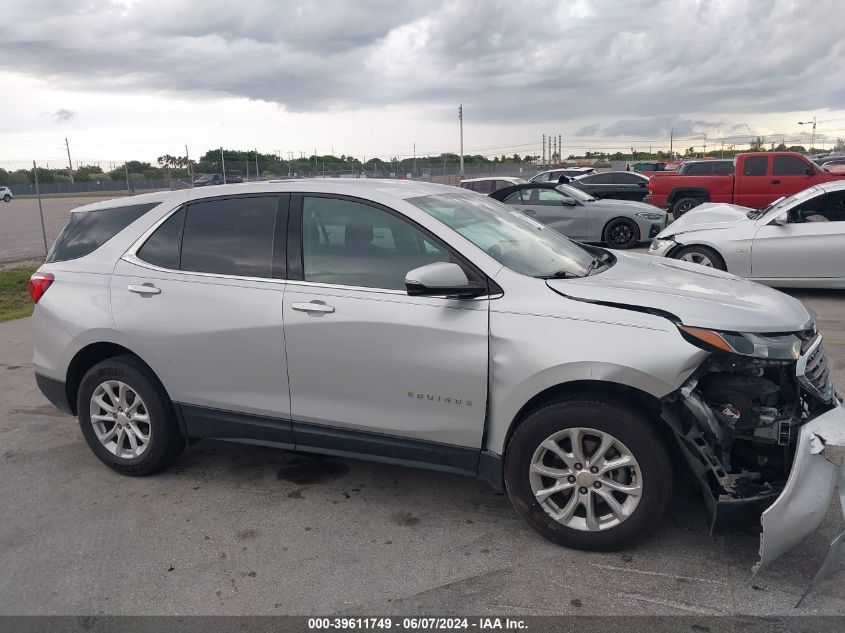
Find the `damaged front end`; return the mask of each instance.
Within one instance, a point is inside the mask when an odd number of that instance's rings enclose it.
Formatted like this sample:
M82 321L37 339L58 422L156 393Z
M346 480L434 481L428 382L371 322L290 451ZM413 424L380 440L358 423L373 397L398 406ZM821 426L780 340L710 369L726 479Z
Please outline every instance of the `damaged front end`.
M834 488L838 483L841 497L845 488L845 412L833 387L820 335L812 328L789 334L751 334L720 332L679 325L680 332L692 343L711 352L707 361L676 391L663 399L663 417L672 427L684 455L703 490L714 531L760 517L762 528L759 562L754 566L755 573L797 544L820 524L828 509ZM845 532L833 542L831 550L814 583L839 567L845 558Z

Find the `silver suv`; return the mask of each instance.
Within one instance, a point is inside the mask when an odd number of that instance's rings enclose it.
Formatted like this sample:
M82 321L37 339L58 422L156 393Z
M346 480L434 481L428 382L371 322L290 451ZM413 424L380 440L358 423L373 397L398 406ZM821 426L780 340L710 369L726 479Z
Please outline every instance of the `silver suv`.
M689 469L700 485L715 527L735 525L741 515L763 516L762 564L767 564L816 528L829 506L836 479L844 480L845 414L834 391L813 316L800 302L769 288L696 264L583 246L492 199L460 189L427 183L360 180L300 180L155 193L77 208L32 282L36 382L53 404L78 417L82 433L96 457L123 475L147 475L175 461L189 439L213 438L426 467L479 477L508 494L516 510L544 536L567 547L618 549L653 531L671 501L674 462Z

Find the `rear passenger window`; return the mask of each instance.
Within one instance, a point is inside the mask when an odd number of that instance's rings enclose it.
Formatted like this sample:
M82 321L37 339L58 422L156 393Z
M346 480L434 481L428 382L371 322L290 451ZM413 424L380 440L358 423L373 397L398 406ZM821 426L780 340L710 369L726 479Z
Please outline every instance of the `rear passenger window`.
M713 165L709 163L693 163L688 166L686 171L686 175L707 175L713 173Z
M733 163L720 163L715 164L715 173L718 175L729 175L733 173Z
M214 200L192 204L187 209L184 224L180 266L181 270L253 277L271 277L273 252L273 242L277 200L274 196Z
M163 223L157 229L147 240L137 253L138 258L153 265L174 270L179 268L179 249L183 222L186 210L182 208L171 216Z
M766 175L768 163L768 157L762 156L757 156L753 157L750 157L745 160L743 172L745 176L762 176Z
M149 203L83 212L72 213L70 219L57 239L46 262L59 262L79 258L89 254L101 246L160 202Z

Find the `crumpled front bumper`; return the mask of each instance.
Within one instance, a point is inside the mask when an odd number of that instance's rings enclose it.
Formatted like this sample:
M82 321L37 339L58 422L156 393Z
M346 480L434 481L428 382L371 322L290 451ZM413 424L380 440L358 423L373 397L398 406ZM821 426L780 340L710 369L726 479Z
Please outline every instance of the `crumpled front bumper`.
M841 508L845 517L845 408L837 403L836 407L812 420L801 427L794 460L788 480L782 493L762 515L761 520L763 531L760 538L760 561L752 568L755 574L802 541L806 536L817 528L827 513L834 490L838 486ZM840 567L845 561L845 531L832 542L830 550L814 579L811 588Z

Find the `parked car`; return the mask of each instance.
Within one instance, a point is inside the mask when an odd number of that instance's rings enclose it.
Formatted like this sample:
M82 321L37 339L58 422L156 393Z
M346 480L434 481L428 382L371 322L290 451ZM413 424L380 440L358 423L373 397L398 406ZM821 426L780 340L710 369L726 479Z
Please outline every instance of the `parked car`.
M638 161L630 165L632 171L639 173L656 172L661 172L666 170L666 163L661 161Z
M650 177L648 202L662 208L669 208L676 219L691 209L705 202L725 202L755 208L763 208L777 198L787 196L817 184L845 176L833 174L821 169L802 155L794 152L750 152L736 155L734 174L697 176L693 175L654 175Z
M756 210L725 204L704 204L688 213L660 233L651 245L650 254L678 259L724 270L768 285L785 287L845 288L845 203L845 179L817 185L775 202L763 210Z
M743 514L762 518L761 568L815 530L826 513L837 478L844 479L845 413L834 392L813 314L794 298L723 272L683 262L584 246L486 196L432 183L350 179L291 181L152 193L75 208L46 261L31 278L33 361L38 387L52 403L77 417L83 437L99 461L122 475L148 475L174 462L191 439L210 438L431 468L480 477L508 495L517 511L544 537L568 547L609 550L627 546L654 530L672 501L673 461L688 465L703 494L712 525L735 524ZM109 493L123 488L115 479Z
M9 202L15 197L11 190L7 187L3 186L4 187L0 187L0 198L5 202Z
M649 181L648 177L635 173L624 171L614 171L576 177L569 182L570 186L577 188L599 199L614 199L642 201L648 194L648 187Z
M210 186L215 185L223 185L223 176L220 174L203 174L193 182L194 187Z
M586 167L572 167L568 168L560 168L539 172L528 181L534 183L540 182L542 183L549 182L561 184L568 183L571 179L576 177L595 173L595 169Z
M830 164L836 164L840 165L845 164L845 155L839 154L832 154L826 156L813 159L813 163L814 162L821 167L826 167Z
M460 187L474 191L479 193L488 194L502 188L517 184L526 183L524 179L516 177L482 177L478 178L460 180Z
M605 243L612 248L623 249L631 248L642 242L648 242L666 226L668 216L665 211L653 206L639 202L612 200L601 200L573 186L538 183L527 183L506 188L489 195L494 198L575 240L594 243Z

